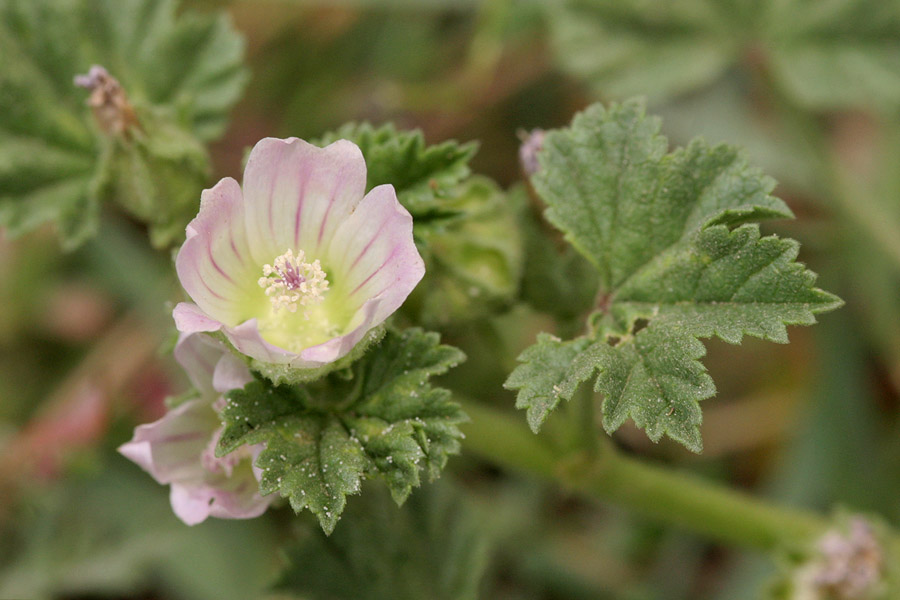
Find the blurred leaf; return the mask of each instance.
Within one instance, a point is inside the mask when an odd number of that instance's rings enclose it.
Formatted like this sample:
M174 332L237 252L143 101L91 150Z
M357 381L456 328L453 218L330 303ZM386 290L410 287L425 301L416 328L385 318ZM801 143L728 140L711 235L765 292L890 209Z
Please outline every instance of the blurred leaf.
M488 544L484 532L486 528L475 516L466 501L447 487L434 484L422 490L399 510L380 490L367 490L364 499L348 508L344 525L328 538L315 531L286 553L291 563L276 586L281 591L290 591L312 600L333 600L355 598L371 600L461 600L478 598L479 585L488 559Z
M700 88L713 81L735 65L762 59L794 101L811 109L827 110L874 106L891 110L900 105L900 4L895 0L769 0L764 2L700 0L662 3L645 0L565 0L548 4L547 13L558 59L565 69L589 83L602 97L616 99L643 93L656 103Z
M698 360L706 352L697 338L717 336L735 345L746 335L787 343L786 324L814 324L814 314L839 307L840 299L814 287L815 275L794 261L800 245L774 236L761 238L756 220L792 216L784 203L768 194L775 184L728 146L710 147L700 140L667 154L667 140L659 134L660 120L645 117L642 103L632 101L606 109L597 104L574 118L571 128L548 133L538 155L540 167L531 180L548 207L546 216L599 271L603 296L591 321L590 347L584 341L564 342L545 337L522 355L506 386L519 391L517 406L528 409L529 424L536 430L562 398L571 399L578 384L598 372L596 390L604 393L603 425L611 434L630 416L656 442L664 433L695 451L701 450L699 402L715 394L714 384Z
M73 249L96 231L99 196L107 173L99 173L98 157L104 152L84 103L85 92L74 87L73 76L88 71L92 64L103 64L122 85L135 107L164 107L167 114L201 140L210 140L223 132L227 113L242 91L247 76L241 64L244 43L224 16L175 15L177 3L173 0L0 0L0 51L4 65L0 72L0 223L13 235L23 234L48 221L56 221L64 247ZM155 122L143 128L151 139L155 137ZM127 206L133 199L116 196Z
M223 455L245 444L267 444L256 463L263 471L259 487L263 495L278 491L297 512L306 507L316 515L325 533L331 533L345 508L346 495L358 493L362 477L375 474L386 480L396 501L401 504L420 482L419 468L424 468L430 480L438 477L450 454L458 452L461 434L457 426L467 419L458 405L450 401L448 390L430 387L429 377L442 374L465 358L458 349L439 345L438 335L411 328L402 334L389 332L381 343L353 365L351 378L334 374L321 383L304 386L275 386L262 378L228 394L229 402L222 414L226 424L217 452Z
M900 3L895 0L847 0L823 2L816 0L769 0L762 29L768 41L769 60L775 74L790 94L800 103L814 109L839 109L872 105L894 110L900 105Z
M16 515L19 535L4 537L5 550L10 550L12 560L0 567L0 598L128 597L156 588L167 590L174 596L202 600L245 600L260 593L268 578L274 556L275 535L265 520L225 521L213 519L196 527L187 527L173 515L166 490L120 456L114 455L105 460L97 475L62 480L25 504Z
M426 264L426 275L404 306L404 312L413 312L417 321L429 326L446 327L451 324L479 318L510 304L518 289L522 265L522 246L514 210L509 198L492 180L481 177L472 177L447 195L453 197L442 205L444 210L456 214L456 218L425 222L413 228Z
M552 315L564 325L569 327L580 317L586 314L592 306L599 286L597 269L570 245L564 244L561 249L542 228L532 210L523 208L521 212L520 221L524 242L525 255L522 284L522 298L535 309Z
M133 130L129 139L113 137L105 141L94 186L97 197L103 202L118 202L131 214L149 226L151 243L155 248L164 248L183 238L185 225L196 215L198 203L198 190L202 190L207 180L210 169L209 158L203 145L194 137L162 115L141 111L143 128ZM152 132L148 136L142 129Z
M564 0L546 4L547 17L550 21L557 58L568 71L585 80L601 95L608 98L620 98L643 93L654 99L663 99L701 86L717 77L737 59L743 39L728 32L729 25L740 2L709 0L685 0L663 3L644 0Z

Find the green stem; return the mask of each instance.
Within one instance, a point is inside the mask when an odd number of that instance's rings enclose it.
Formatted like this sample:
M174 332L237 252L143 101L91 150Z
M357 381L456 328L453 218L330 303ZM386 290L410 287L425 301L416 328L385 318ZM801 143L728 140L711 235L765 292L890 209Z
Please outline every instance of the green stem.
M587 497L618 504L645 515L724 542L765 551L791 546L820 534L826 527L826 521L815 514L776 506L703 480L692 475L646 464L621 454L611 445L606 445L594 456L561 452L541 437L535 435L519 420L500 411L475 402L462 401L464 408L472 420L466 427L466 449L500 466L556 482L574 492Z

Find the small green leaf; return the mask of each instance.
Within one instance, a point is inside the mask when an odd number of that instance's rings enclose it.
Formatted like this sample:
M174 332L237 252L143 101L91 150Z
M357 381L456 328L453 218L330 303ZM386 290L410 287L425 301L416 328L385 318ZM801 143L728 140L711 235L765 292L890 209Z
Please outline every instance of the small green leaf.
M178 3L174 0L0 0L0 52L4 66L0 71L0 224L12 235L20 235L48 222L56 222L64 249L72 249L96 232L100 195L110 196L110 187L133 188L133 181L110 183L109 160L99 158L109 152L106 136L98 132L85 101L89 94L73 85L73 77L87 72L94 63L105 66L120 83L134 106L157 114L166 113L170 126L179 126L190 150L223 133L228 111L241 94L247 75L242 65L243 41L224 15L176 14ZM141 123L148 139L156 138L155 123ZM153 222L159 238L167 238L166 223ZM116 193L115 200L127 206L134 198ZM191 196L198 201L203 182L192 187ZM166 196L166 191L155 189L144 192ZM133 160L134 155L116 161ZM149 142L157 150L159 143Z
M698 402L715 395L715 386L699 360L705 353L704 346L678 323L658 321L641 330L637 334L621 339L614 347L603 341L597 342L576 359L573 371L586 380L594 369L600 371L594 388L603 394L603 425L607 432L613 433L630 417L655 442L667 435L696 453L702 450L702 441L699 429L702 417Z
M698 402L715 394L713 383L698 360L705 352L698 338L716 336L730 343L739 343L745 334L783 343L787 342L786 325L811 325L815 315L841 306L841 299L814 287L816 275L795 261L800 246L794 241L760 236L758 220L792 216L785 203L769 194L775 182L750 166L735 149L724 145L712 147L698 140L667 154L668 142L659 133L659 119L645 117L642 103L633 101L606 109L597 104L574 118L571 128L547 133L539 158L540 168L533 178L534 186L548 206L546 216L598 270L600 277L597 309L589 318L589 337L566 342L543 336L519 358L523 363L511 375L506 386L519 390L517 406L528 410L528 421L536 431L562 398L571 399L578 384L597 373L596 390L603 393L603 426L611 434L629 417L656 442L665 434L697 452L702 446L699 430L701 415Z
M331 533L346 505L346 495L358 493L361 479L374 474L385 480L397 502L402 503L419 482L422 468L431 480L438 476L450 454L458 452L461 433L457 426L467 419L457 404L450 401L449 391L429 385L429 377L442 374L465 358L459 350L439 344L438 335L413 329L401 333L389 332L380 344L351 366L351 376L333 374L322 381L304 386L276 386L261 378L232 393L222 415L227 425L216 452L225 454L245 444L267 444L256 463L263 471L260 488L263 495L277 491L288 499L296 512L307 508L316 515L324 531Z
M543 332L538 337L537 343L525 350L518 359L521 363L510 375L504 385L507 389L518 390L516 408L525 409L528 422L532 430L537 433L550 414L558 405L561 399L570 400L579 384L591 376L592 371L581 373L573 371L572 367L575 360L592 342L585 337L566 342Z
M473 142L461 144L451 140L427 147L421 130L397 131L391 123L376 128L367 123L357 124L350 123L318 140L318 145L324 145L339 139L347 139L357 144L362 151L367 163L367 189L383 184L392 184L396 190L400 201L417 220L452 215L457 212L445 204L455 198L455 186L471 174L468 163L477 151L477 144Z

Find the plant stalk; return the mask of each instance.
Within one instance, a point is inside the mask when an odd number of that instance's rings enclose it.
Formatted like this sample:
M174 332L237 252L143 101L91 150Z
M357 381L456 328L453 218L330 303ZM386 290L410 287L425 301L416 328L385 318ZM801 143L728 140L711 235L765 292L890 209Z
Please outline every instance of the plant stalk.
M797 545L820 535L828 527L825 519L813 513L777 506L704 480L693 475L659 467L623 455L610 444L604 445L596 455L560 451L540 436L535 435L521 422L499 410L472 401L461 400L462 406L472 419L466 427L466 449L499 466L554 482L581 496L613 503L666 523L706 536L717 541L768 552Z

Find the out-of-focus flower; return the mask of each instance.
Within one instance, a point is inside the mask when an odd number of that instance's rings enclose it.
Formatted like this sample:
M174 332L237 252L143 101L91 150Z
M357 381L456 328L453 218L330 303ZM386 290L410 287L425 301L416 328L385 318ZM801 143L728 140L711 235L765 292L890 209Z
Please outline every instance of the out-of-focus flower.
M226 178L202 195L199 215L187 226L187 239L176 257L179 279L194 303L181 303L173 311L177 327L184 333L221 331L238 351L260 362L304 368L320 368L344 356L371 330L396 311L424 275L424 264L414 245L411 215L399 204L393 186L381 184L365 195L366 167L361 151L354 143L342 139L322 149L295 138L283 139L266 138L253 148L244 173L243 190L234 179Z
M215 448L223 428L217 413L222 409L225 401L222 394L232 389L243 387L253 378L246 366L227 351L222 344L203 335L183 335L175 349L175 356L199 392L199 397L180 404L156 422L137 427L133 439L119 448L120 452L151 474L160 484L171 484L170 500L175 514L188 525L200 523L210 516L222 518L252 518L264 513L272 498L260 496L258 489L259 472L251 463L261 450L261 446L246 446L221 458L215 457Z

